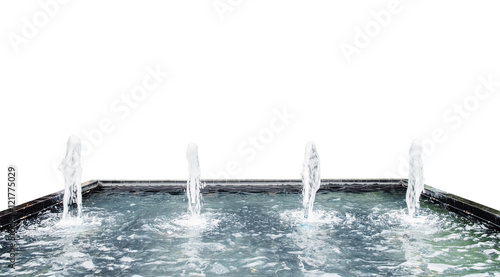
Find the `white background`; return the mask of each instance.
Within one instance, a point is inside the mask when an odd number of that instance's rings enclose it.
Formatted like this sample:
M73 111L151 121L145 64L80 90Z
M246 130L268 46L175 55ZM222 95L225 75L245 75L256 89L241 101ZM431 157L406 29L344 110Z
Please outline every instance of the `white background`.
M0 164L5 173L8 163L19 166L19 201L25 202L62 189L64 185L56 166L64 158L67 138L73 133L89 143L85 131L95 135L83 159L83 181L94 179L185 179L187 175L186 148L190 141L198 144L203 178L215 178L222 169L231 178L299 178L306 142L315 140L321 159L322 178L363 178L406 177L405 168L409 148L414 137L429 141L424 165L427 184L499 209L500 123L500 86L488 90L481 86L480 77L500 82L500 47L498 1L374 1L211 1L76 1L49 6L50 17L40 4L52 1L0 1L0 78L1 108ZM130 108L120 99L130 96L148 74L147 68L157 68L170 73L155 90L149 91ZM4 180L4 192L0 196L0 209L7 209L7 186ZM103 119L111 123L101 137L96 131ZM284 109L294 118L281 122L276 114ZM380 24L372 14L387 14L382 11L394 12ZM363 42L357 29L366 34L366 27L372 34ZM341 48L356 47L356 52L347 56ZM257 137L258 149L250 145L249 137ZM29 25L38 24L37 30L23 34ZM453 109L465 104L465 112L460 115ZM433 132L441 132L440 139L432 140ZM214 3L221 8L231 8L224 12L215 8ZM477 87L483 100L474 95Z

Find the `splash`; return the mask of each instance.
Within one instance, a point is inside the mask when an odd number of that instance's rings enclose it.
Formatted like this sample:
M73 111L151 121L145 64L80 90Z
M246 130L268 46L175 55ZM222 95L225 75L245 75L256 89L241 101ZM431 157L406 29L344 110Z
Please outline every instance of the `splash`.
M65 221L72 217L80 219L82 215L82 204L81 181L82 168L81 167L81 142L79 138L75 136L71 136L68 140L67 145L67 151L65 157L59 166L59 169L64 176L65 182L65 188L63 202L63 221Z
M200 191L203 187L200 181L200 171L198 155L198 147L194 142L188 145L186 156L188 161L188 166L189 174L187 182L188 211L188 212L191 217L200 217L201 200L201 196Z
M319 158L314 142L309 142L306 147L305 156L302 175L303 191L302 192L303 196L304 218L309 218L312 212L316 193L319 188L321 183L320 176L320 163Z
M408 186L406 196L406 201L408 209L409 216L412 217L418 216L418 212L420 207L419 202L420 196L424 189L423 165L422 158L422 147L419 141L415 140L412 144L410 151L410 165L408 182Z

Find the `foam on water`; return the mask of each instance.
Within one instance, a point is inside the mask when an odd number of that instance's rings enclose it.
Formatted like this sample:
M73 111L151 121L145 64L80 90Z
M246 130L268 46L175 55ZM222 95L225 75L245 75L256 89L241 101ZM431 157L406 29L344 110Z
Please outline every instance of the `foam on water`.
M25 225L21 230L23 235L31 237L42 238L45 236L49 236L62 239L88 232L102 225L102 215L94 211L84 215L80 218L75 218L71 217L65 220L61 221L57 213L45 213L38 216L43 219L42 223L38 225L33 224ZM38 243L45 243L43 240Z
M205 213L201 216L182 215L175 218L171 220L166 223L159 226L161 228L165 229L168 235L174 237L189 237L198 236L204 232L206 232L215 229L218 225L222 216L221 214Z
M280 217L282 222L290 224L293 226L302 227L308 227L324 225L331 225L338 224L343 221L338 217L336 212L332 211L316 210L310 214L308 218L304 218L304 210L288 210L280 213Z

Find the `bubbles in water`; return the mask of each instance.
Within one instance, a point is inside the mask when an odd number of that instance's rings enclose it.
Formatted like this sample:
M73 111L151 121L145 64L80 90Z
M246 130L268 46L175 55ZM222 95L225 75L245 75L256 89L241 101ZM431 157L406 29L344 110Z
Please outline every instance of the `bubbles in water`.
M316 149L314 142L309 142L306 147L302 176L303 189L302 193L303 197L304 218L308 218L312 212L316 193L320 186L321 181L320 178L320 165L319 156Z
M339 224L343 221L341 219L335 211L331 211L317 210L311 213L308 218L304 218L302 210L288 210L280 213L281 222L288 223L293 226L297 226L300 228L312 228L315 226L329 225L328 226Z
M66 221L70 217L81 218L82 214L81 177L82 172L81 163L81 142L79 138L75 136L72 136L68 139L66 156L59 166L59 170L63 173L65 181L65 188L63 202L63 220Z
M188 230L196 230L201 232L211 230L215 228L218 224L221 221L209 213L205 214L207 215L201 216L189 216L184 215L179 217L172 220L173 228L176 232L180 232Z
M420 207L419 202L420 196L424 189L423 165L422 158L422 148L421 144L418 140L414 140L412 144L410 151L410 166L408 182L408 186L406 196L406 201L408 209L409 216L413 217L418 215L418 211Z
M148 226L147 229L153 231L160 233L165 234L169 237L182 238L199 237L205 232L211 231L217 228L223 217L222 214L207 212L199 216L192 216L188 214L179 215L169 218L158 219L156 223Z

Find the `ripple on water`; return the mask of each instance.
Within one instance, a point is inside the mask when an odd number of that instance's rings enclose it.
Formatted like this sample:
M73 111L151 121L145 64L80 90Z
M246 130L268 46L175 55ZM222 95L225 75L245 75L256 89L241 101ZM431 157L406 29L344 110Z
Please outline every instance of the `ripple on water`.
M299 196L291 194L214 194L204 198L201 216L195 219L185 216L185 196L155 193L95 195L85 201L82 222L61 222L58 213L44 213L30 224L23 224L17 232L19 246L17 275L96 276L174 276L178 275L221 276L344 276L348 275L371 276L385 275L408 276L417 275L466 276L500 274L500 237L498 233L489 231L480 224L449 212L441 207L424 202L417 218L409 218L404 209L404 193L321 193L317 195L314 213L308 219L304 219ZM0 265L6 265L7 256L2 254ZM0 276L13 276L12 272L2 272ZM2 250L9 249L4 241L0 245Z

